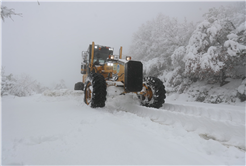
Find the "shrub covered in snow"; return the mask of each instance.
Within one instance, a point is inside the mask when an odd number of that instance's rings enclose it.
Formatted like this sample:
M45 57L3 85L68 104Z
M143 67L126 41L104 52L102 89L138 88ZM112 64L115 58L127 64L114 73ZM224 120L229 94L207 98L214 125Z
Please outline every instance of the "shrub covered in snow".
M185 57L185 71L186 75L190 76L194 76L201 80L212 78L217 82L220 82L223 86L226 77L241 78L245 76L246 54L246 39L245 41L246 32L242 25L245 25L244 13L245 9L238 6L231 8L226 8L222 7L217 9L213 7L205 16L205 20L198 25L191 38L187 47L187 51Z
M245 102L246 100L246 77L242 82L242 83L237 89L237 95L243 103L244 100Z
M31 77L28 75L24 74L19 77L16 77L16 81L17 80L14 86L10 91L10 94L21 97L24 96L29 96L34 94L37 93L38 89L37 88L37 84L36 80L35 80Z
M227 78L240 79L246 77L246 37L245 4L246 3L240 2L227 7L222 6L218 8L211 8L208 12L204 14L204 20L195 26L193 24L185 22L180 24L176 19L172 19L161 14L154 19L143 24L133 36L133 44L131 48L131 54L135 56L136 59L142 59L144 66L144 74L150 76L157 76L164 81L165 86L168 93L175 92L182 93L188 89L192 82L200 80L204 81L210 84L214 84L219 83L221 87L228 83ZM220 97L213 96L209 99L204 99L204 95L208 94L201 92L197 100L208 100L218 102Z
M1 80L0 84L1 88L0 96L2 96L8 94L8 93L14 86L16 82L16 80L13 76L13 74L6 75L4 70L2 67L0 71Z
M197 81L197 82L190 85L186 90L186 92L190 98L191 101L195 101L207 103L212 103L216 104L221 103L226 103L231 104L236 102L239 101L239 97L237 89L237 87L239 87L241 83L242 82L238 79L230 79L230 82L224 86L222 88L218 83L216 84L210 84L206 83L203 81Z
M164 71L165 66L164 62L165 60L161 58L154 58L152 59L151 59L147 61L142 61L143 65L143 71L145 76L156 76L160 75L161 72L162 74L163 69Z
M57 90L63 89L67 89L67 87L64 80L62 78L58 83L54 84L53 83L52 89Z
M35 80L30 76L26 74L23 74L19 76L15 76L12 74L7 75L5 72L4 67L1 72L1 96L10 95L18 96L20 97L27 96L39 93L41 93L47 89L49 88L43 86L38 82Z
M185 60L184 62L184 56L186 53L186 47L182 46L178 48L173 52L173 54L171 56L172 64L174 68L179 67L181 67L183 70L185 67L185 62L184 64Z
M187 44L193 30L194 30L194 26L192 23L188 23L186 20L182 23L178 22L177 18L171 18L160 13L156 18L143 24L139 29L133 36L133 44L130 49L130 53L135 57L132 58L139 59L146 61L155 58L161 59L162 65L166 69L172 68L171 60L171 56L174 50L180 46Z

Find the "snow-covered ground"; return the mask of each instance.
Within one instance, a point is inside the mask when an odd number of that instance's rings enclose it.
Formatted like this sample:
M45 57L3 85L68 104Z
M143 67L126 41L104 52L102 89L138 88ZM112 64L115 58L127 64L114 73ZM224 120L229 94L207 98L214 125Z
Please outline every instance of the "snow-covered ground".
M66 90L47 92L41 95L36 95L28 97L22 97L6 96L2 98L2 165L18 164L29 165L64 165L101 164L108 165L112 164L151 165L157 164L168 165L245 165L245 105L234 105L210 104L194 102L186 102L180 98L176 101L170 100L173 97L167 97L166 102L162 108L157 109L140 106L137 98L134 94L120 95L116 95L119 91L113 87L108 87L108 95L105 107L93 109L84 104L83 99L83 92L77 92Z

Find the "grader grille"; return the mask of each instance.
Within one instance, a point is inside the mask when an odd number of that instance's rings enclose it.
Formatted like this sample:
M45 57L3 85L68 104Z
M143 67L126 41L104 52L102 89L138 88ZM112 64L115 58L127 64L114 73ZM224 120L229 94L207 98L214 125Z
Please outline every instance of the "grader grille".
M130 61L125 64L125 87L126 91L133 92L138 92L142 90L143 78L143 67L141 62L137 61Z

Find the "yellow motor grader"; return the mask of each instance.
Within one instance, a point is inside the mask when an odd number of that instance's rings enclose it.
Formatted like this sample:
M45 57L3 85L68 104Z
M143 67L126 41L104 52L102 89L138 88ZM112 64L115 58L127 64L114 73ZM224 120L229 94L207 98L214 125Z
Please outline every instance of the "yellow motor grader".
M129 92L136 93L140 101L143 106L158 108L162 107L165 97L166 99L165 92L166 94L165 88L162 81L155 77L147 77L143 78L143 66L141 62L132 60L130 56L126 56L126 58L122 60L122 47L120 47L119 56L113 55L113 48L107 46L97 45L93 42L89 46L87 51L83 51L82 53L81 74L83 74L82 78L82 82L76 83L74 89L77 90L84 90L84 102L94 108L97 107L104 107L106 99L107 91L107 86L112 86L121 87L125 90L120 94L131 93Z

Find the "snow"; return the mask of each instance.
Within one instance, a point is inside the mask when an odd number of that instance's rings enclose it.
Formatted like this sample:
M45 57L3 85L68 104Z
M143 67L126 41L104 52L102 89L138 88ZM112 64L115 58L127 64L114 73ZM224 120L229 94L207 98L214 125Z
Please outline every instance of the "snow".
M237 91L241 94L245 94L246 96L246 79L244 79L244 82L243 80L241 84L238 88Z
M149 74L153 67L157 67L158 70L160 66L161 67L162 67L163 61L163 59L159 58L153 58L151 59L146 62L147 61L142 61L143 65L143 70L147 73Z
M196 30L199 30L200 31L204 28L208 28L210 25L210 23L206 20L205 20L198 25Z
M183 46L182 46L178 48L177 48L171 56L173 66L174 65L175 66L179 66L181 61L185 61L183 60L186 50L187 49Z
M222 10L214 13L211 8L210 14L206 16L208 20L205 20L196 26L196 30L195 30L190 38L189 43L186 47L186 54L184 55L185 69L184 75L185 74L190 77L196 77L200 79L207 79L212 75L217 75L221 74L222 69L229 75L236 75L237 66L229 64L233 67L225 65L228 61L228 59L236 60L240 58L244 59L243 54L246 49L244 42L245 38L244 29L245 31L245 20L242 13L236 16L237 11L235 9L235 15L228 17L230 16L225 14L226 18L215 18L215 13L219 14ZM226 52L221 48L226 47ZM229 38L225 41L225 37ZM228 58L227 53L230 57ZM228 29L233 29L229 31Z
M236 29L237 32L240 32L246 30L246 21L245 21L239 25Z
M227 51L230 56L236 56L238 51L246 49L246 46L232 40L227 40L224 44L224 46L228 48L228 49Z
M246 94L246 89L245 85L240 85L238 88L238 92L242 94Z
M203 55L200 62L201 64L201 68L204 69L210 68L215 72L219 71L225 64L222 62L217 61L217 64L216 61L213 59L216 59L218 57L218 53L216 53L216 50L217 48L213 46L212 46L208 49L207 53L203 54Z
M238 39L238 35L234 34L231 34L227 35L227 38L230 40L236 41Z
M240 106L245 107L245 102L241 102L238 94L238 90L239 86L243 85L244 86L240 88L245 88L245 84L246 80L245 78L243 81L240 79L234 79L228 78L225 80L229 82L228 83L220 87L220 83L208 83L207 80L203 81L198 81L194 83L191 84L191 82L187 80L184 80L183 83L187 85L182 93L183 94L176 94L177 92L170 90L169 86L166 82L165 84L167 93L169 94L168 99L178 101L195 102L200 101L198 102L208 103L212 103L216 104L221 103L231 105Z
M128 61L124 59L118 59L118 61L125 63L129 62Z
M87 165L91 164L96 165L100 164L105 165L117 164L122 165L161 165L202 165L245 165L245 107L241 106L225 105L220 105L192 102L185 102L185 97L180 97L175 102L171 96L166 99L166 102L162 108L157 109L140 106L137 96L135 94L117 95L122 92L120 88L108 87L108 94L105 108L92 109L83 103L83 92L79 91L66 90L54 91L46 91L44 94L25 97L3 96L2 101L2 164L7 165L15 164L30 165Z
M215 37L216 37L216 35L220 32L222 28L221 23L220 21L215 21L210 25L212 26L208 28L207 31L208 34L211 34L210 39L211 42L213 42Z

